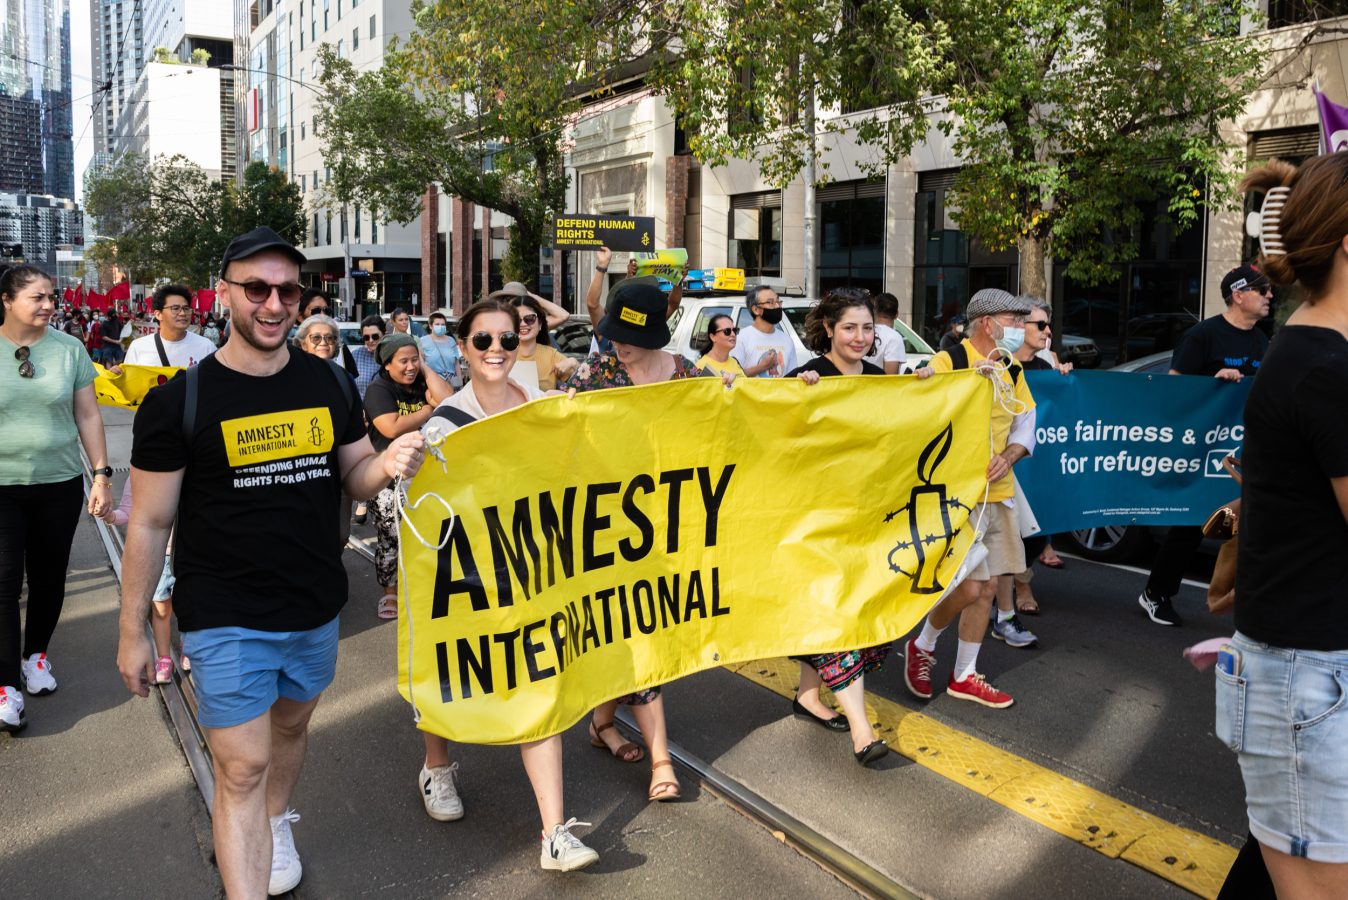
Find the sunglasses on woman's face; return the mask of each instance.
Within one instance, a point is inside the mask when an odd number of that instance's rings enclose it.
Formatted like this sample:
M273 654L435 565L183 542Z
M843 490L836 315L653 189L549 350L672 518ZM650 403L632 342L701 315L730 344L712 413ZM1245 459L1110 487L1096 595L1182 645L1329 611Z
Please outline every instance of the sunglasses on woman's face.
M714 330L712 334L720 334L727 337L738 334L740 330L738 327L728 327L720 329Z
M512 331L506 331L496 337L486 332L477 332L471 335L470 340L471 345L479 351L486 352L492 347L493 341L499 337L500 346L503 350L508 352L516 350L519 345L519 335Z
M310 334L307 338L309 343L316 346L325 345L335 345L337 341L336 337L326 335Z
M520 321L522 325L531 327L537 324L539 320L536 314L520 315Z
M29 358L30 350L29 346L22 346L15 349L14 358L20 362L18 371L19 375L24 378L33 378L35 374L35 370L33 365Z
M1025 323L1026 327L1037 327L1041 332L1047 330L1051 327L1051 323L1046 320L1042 321L1028 321Z
M366 333L362 335L362 341L366 343L379 342L382 338L382 334L376 333Z

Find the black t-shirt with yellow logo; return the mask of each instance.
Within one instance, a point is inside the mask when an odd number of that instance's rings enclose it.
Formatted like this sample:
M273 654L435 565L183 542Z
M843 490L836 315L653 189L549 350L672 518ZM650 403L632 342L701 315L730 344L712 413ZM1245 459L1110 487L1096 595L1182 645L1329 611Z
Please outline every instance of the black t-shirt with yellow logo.
M364 401L364 409L369 422L368 435L375 449L381 451L391 445L391 439L383 435L373 424L376 418L394 412L400 417L414 413L426 406L426 384L420 378L411 386L396 383L382 370L371 381L366 390Z
M288 365L272 376L256 377L229 369L212 355L199 364L197 412L190 447L182 431L187 379L180 377L150 392L135 416L131 465L144 471L169 472L185 469L176 524L174 610L182 632L230 625L271 632L308 630L328 623L340 610L347 598L347 580L339 545L338 514L341 486L336 450L365 436L358 394L353 388L349 405L329 362L291 348Z

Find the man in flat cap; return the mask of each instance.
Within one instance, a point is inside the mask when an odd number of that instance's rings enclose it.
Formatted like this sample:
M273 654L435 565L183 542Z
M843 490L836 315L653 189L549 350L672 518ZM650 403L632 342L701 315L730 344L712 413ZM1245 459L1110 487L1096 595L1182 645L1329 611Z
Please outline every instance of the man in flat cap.
M129 690L146 697L156 661L144 627L153 588L162 570L166 542L175 521L175 608L215 769L213 829L217 864L229 898L283 894L298 885L302 871L290 829L299 816L287 807L304 758L308 720L336 669L338 614L348 594L338 535L340 493L370 499L394 477L411 477L421 464L423 441L418 431L400 437L378 454L366 436L360 398L348 374L331 361L299 351L287 339L299 309L301 251L265 226L233 239L224 254L216 293L231 312L232 334L220 350L147 396L134 421L131 461L135 503L127 533L117 664Z
M959 640L954 672L949 678L947 694L994 708L1006 708L1014 702L1010 695L993 687L976 669L977 657L986 631L999 576L1024 570L1024 554L1014 507L1013 465L1034 450L1035 403L1014 355L1024 341L1024 322L1031 308L1028 302L999 289L983 289L972 297L966 311L968 325L963 341L933 356L927 367L917 372L920 377L972 367L1004 382L1001 390L994 392L991 423L992 456L986 471L988 490L985 502L979 504L970 517L970 525L980 527L985 555L965 580L935 605L918 635L905 644L905 681L911 692L922 700L932 697L931 672L937 638L958 617ZM1004 393L1015 399L1002 399Z

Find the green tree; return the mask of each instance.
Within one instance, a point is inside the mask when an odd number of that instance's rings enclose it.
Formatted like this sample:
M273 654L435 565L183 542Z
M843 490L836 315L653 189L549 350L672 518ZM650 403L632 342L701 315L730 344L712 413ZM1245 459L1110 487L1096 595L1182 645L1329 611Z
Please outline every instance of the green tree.
M333 175L326 186L329 202L359 202L403 223L417 216L427 186L512 216L511 243L505 266L506 277L537 284L538 252L544 241L550 212L562 212L566 182L561 159L566 127L574 121L586 100L601 96L626 67L664 45L664 30L635 26L653 16L656 0L520 0L507 8L486 0L419 0L413 4L414 30L405 43L391 47L380 70L359 72L328 45L320 48L322 97L316 124ZM624 42L614 36L638 35Z
M689 143L711 165L736 157L757 159L766 179L781 185L800 175L810 140L828 132L847 132L862 148L861 168L875 174L906 156L914 144L928 136L931 122L949 137L962 166L950 198L959 227L991 249L1019 247L1023 289L1046 296L1043 262L1049 253L1066 264L1068 276L1089 284L1115 276L1114 263L1137 256L1140 201L1160 201L1178 229L1198 221L1205 188L1216 203L1230 203L1240 160L1222 142L1218 125L1237 116L1259 79L1260 53L1249 39L1236 36L1241 16L1252 14L1251 3L1193 3L1186 0L1105 0L1096 4L1051 0L943 0L921 4L883 0L682 0L683 52L657 72L657 81L696 136ZM800 115L811 87L826 116L810 135Z
M214 283L225 247L235 235L266 224L294 243L303 242L305 219L299 188L261 162L253 162L245 169L242 187L210 177L199 167L180 156L148 159L129 153L91 177L86 185L85 208L97 223L98 237L87 252L94 265L116 265L128 271L132 280L143 284L166 278L200 287Z
M950 114L938 123L964 161L951 196L959 226L991 248L1019 247L1023 290L1047 297L1044 263L1048 255L1065 264L1067 276L1087 285L1117 277L1117 263L1137 257L1144 204L1161 202L1177 230L1197 223L1206 191L1214 204L1231 204L1243 159L1224 144L1218 127L1238 115L1260 79L1261 53L1250 39L1237 36L1240 16L1254 14L1249 4L1116 0L1089 5L1061 0L1010 0L1006 2L939 0L928 7L959 39L949 46L949 77L943 86Z

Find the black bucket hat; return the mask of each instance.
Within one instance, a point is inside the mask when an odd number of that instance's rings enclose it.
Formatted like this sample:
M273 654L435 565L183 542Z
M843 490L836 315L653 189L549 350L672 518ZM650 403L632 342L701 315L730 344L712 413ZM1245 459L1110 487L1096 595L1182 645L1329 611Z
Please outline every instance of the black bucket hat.
M661 349L669 343L670 333L666 320L667 298L653 276L625 279L615 287L607 302L606 315L597 327L600 334L610 340L647 349Z

